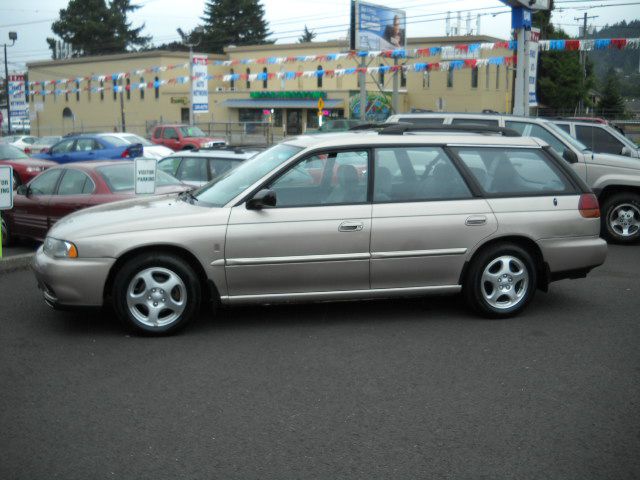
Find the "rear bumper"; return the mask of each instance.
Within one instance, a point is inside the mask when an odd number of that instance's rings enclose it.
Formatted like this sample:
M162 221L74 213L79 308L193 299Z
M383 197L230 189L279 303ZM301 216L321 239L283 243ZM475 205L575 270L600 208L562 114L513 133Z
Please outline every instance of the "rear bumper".
M559 280L565 278L575 278L584 277L592 269L604 263L607 253L607 243L599 237L595 236L591 237L575 237L551 239L544 239L537 242L541 250L545 262L549 268L550 281Z
M45 254L41 246L35 255L32 267L38 283L38 287L42 290L45 301L51 306L57 307L72 306L102 306L104 286L109 272L116 259L108 258L76 259L54 259Z

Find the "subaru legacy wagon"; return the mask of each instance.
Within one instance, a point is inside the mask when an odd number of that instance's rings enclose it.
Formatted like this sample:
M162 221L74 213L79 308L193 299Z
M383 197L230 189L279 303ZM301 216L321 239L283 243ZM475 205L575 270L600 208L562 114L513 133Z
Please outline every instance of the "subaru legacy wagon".
M54 225L34 260L34 271L47 304L58 307L113 305L117 316L136 331L156 335L174 332L196 317L204 301L227 304L330 301L461 293L478 315L503 319L521 312L532 300L537 289L547 290L549 283L563 278L580 278L605 261L607 246L599 236L600 214L597 199L570 167L540 139L483 135L385 135L383 131L294 137L265 151L198 190L177 195L154 196L95 207L68 216Z

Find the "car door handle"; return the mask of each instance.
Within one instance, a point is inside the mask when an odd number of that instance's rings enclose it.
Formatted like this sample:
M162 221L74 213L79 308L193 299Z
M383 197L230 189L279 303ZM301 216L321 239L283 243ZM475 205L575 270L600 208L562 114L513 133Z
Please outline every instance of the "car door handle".
M339 229L340 232L350 232L359 231L363 230L364 226L365 225L361 222L355 222L345 221L340 224Z
M485 225L487 221L487 220L486 216L482 215L473 215L468 217L467 217L465 221L465 225L470 226L476 226Z

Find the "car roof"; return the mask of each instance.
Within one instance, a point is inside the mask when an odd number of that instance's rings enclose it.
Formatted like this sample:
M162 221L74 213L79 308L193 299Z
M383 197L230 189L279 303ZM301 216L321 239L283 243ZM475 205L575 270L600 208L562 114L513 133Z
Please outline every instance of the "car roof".
M346 132L334 134L316 135L306 135L290 138L281 143L306 148L336 148L354 146L362 146L417 145L423 145L428 144L437 145L450 144L475 146L515 146L539 148L547 143L532 137L505 137L470 134L466 135L454 134L442 134L436 135L432 133L421 135L417 131L409 135L379 135L375 132L365 131L363 132Z
M227 150L217 150L213 149L211 150L186 150L175 152L163 158L181 157L186 156L192 157L213 158L221 158L233 160L244 160L249 158L256 154L258 150L241 153Z
M120 165L124 164L133 165L133 161L127 160L90 160L92 161L76 162L65 163L58 166L61 168L75 168L87 171L91 171L101 167L116 165Z

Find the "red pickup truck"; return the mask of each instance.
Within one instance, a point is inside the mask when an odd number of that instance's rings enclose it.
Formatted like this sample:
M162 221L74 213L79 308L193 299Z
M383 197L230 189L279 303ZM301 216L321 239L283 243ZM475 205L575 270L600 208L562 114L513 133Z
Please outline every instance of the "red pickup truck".
M169 125L158 126L154 128L151 140L153 143L163 145L176 151L181 150L190 150L204 148L208 148L226 145L226 141L221 138L216 138L208 137L199 127L179 124Z

